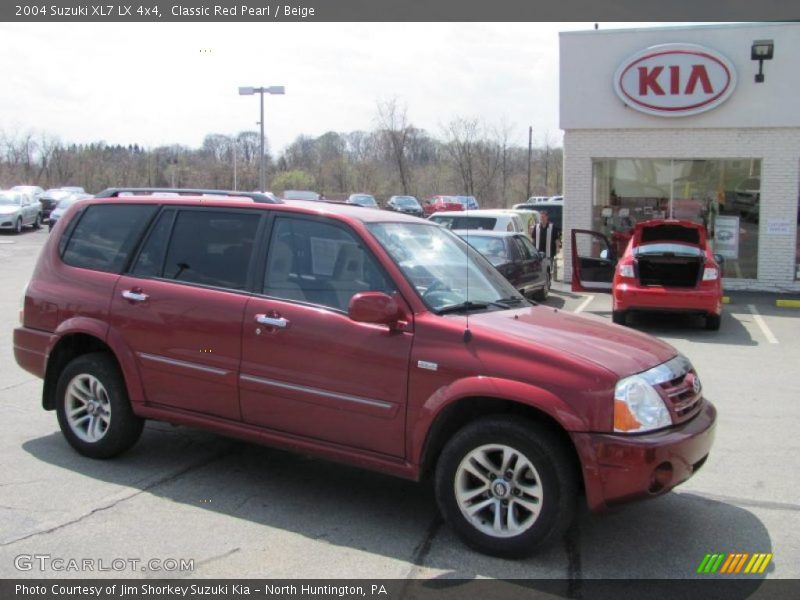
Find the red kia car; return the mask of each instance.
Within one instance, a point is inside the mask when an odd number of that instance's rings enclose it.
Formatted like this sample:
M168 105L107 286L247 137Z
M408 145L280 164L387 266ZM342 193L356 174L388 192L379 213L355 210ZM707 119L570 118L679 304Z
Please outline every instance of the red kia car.
M423 205L423 210L426 217L441 211L461 211L465 210L465 205L454 196L437 195L426 200Z
M628 314L634 311L658 311L695 313L705 316L706 329L719 330L722 310L721 258L715 257L709 245L704 225L689 221L670 219L656 219L637 223L622 256L616 261L614 247L604 235L594 231L572 230L573 265L572 286L573 291L611 291L613 298L613 322L624 325Z
M344 205L253 197L114 197L119 191L74 204L57 223L42 251L24 297L21 325L14 332L14 357L24 369L43 379L42 408L55 411L67 443L86 456L103 459L123 453L139 439L146 418L202 428L216 433L311 454L414 480L433 477L439 509L463 541L479 550L500 556L522 556L560 538L574 517L577 497L583 493L590 509L661 494L691 477L706 461L714 437L716 410L703 393L693 365L671 346L652 337L593 318L530 304L490 263L449 230L411 216Z

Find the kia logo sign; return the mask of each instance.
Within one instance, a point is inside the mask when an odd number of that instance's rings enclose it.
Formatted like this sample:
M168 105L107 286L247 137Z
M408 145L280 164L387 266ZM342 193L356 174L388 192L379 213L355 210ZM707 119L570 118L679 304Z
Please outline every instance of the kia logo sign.
M651 47L628 58L618 68L614 78L615 91L625 104L637 110L652 115L674 117L692 115L716 108L730 96L736 86L736 72L731 62L719 53L704 47L692 44L666 44Z

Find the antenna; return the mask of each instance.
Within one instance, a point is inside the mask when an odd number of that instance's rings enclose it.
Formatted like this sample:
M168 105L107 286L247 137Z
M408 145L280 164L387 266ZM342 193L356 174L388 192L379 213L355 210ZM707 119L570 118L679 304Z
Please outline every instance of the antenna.
M469 305L469 255L471 247L469 241L470 231L469 226L466 231L466 238L467 246L465 255L466 263L466 298L465 300L467 304L466 313L466 323L463 338L464 342L467 343L473 338L469 326L469 314L470 310ZM469 201L467 198L465 206L465 211L469 214ZM469 225L469 221L467 219L467 225Z

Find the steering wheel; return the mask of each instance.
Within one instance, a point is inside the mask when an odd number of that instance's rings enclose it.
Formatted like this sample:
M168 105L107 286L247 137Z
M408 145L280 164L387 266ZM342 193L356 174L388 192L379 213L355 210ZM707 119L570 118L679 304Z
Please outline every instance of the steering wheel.
M430 295L438 291L452 291L450 287L443 283L440 279L436 279L425 291L422 295L422 299L427 299Z

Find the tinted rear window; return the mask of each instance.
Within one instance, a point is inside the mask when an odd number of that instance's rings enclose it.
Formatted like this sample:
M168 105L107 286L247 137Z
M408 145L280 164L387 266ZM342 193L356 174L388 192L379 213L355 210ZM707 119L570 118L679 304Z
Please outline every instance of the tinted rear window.
M700 241L699 229L670 224L666 224L650 227L646 227L642 229L641 244L664 241L670 241L698 245Z
M107 205L93 205L86 208L67 243L63 256L63 261L70 266L117 273L121 272L150 218L158 209L157 205L146 204L130 205L111 204Z

